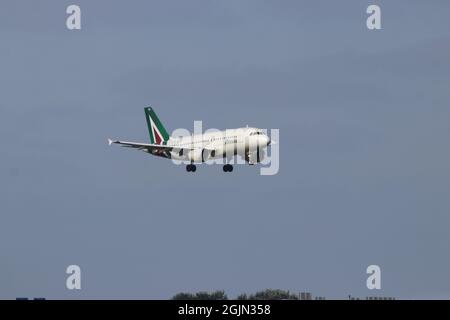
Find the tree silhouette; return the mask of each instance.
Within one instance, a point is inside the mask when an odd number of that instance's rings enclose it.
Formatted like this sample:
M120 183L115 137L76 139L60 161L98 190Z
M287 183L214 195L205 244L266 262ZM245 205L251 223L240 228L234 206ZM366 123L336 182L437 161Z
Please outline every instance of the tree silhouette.
M237 299L240 300L297 300L299 299L297 295L293 294L292 295L289 291L278 289L266 289L266 290L255 292L257 293L249 295L243 294L239 295Z
M201 291L194 294L190 293L179 293L172 297L172 300L228 300L228 298L224 291L215 291L210 293L205 291Z

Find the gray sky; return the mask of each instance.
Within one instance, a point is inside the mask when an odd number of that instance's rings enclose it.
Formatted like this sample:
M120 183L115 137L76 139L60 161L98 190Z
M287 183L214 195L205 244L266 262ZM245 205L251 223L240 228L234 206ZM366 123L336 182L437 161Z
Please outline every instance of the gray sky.
M223 289L231 296L267 288L280 288L333 297L383 295L407 298L450 298L450 196L449 146L450 126L450 26L448 1L184 1L11 1L0 2L0 133L3 138L0 156L0 298L31 297L64 298L168 298L178 292ZM193 120L202 120L205 128L230 128L248 125L280 129L280 174L261 177L257 167L237 166L232 174L224 174L220 166L199 166L196 174L187 174L184 168L137 151L107 146L106 137L146 142L148 138L143 108L152 104L168 130L193 127ZM382 6L382 31L367 31L365 10L371 2ZM78 263L82 270L82 290L76 292L65 289L66 266ZM82 31L66 30L66 6L77 2L82 9ZM366 266L378 263L382 271L382 290L375 292L366 289Z

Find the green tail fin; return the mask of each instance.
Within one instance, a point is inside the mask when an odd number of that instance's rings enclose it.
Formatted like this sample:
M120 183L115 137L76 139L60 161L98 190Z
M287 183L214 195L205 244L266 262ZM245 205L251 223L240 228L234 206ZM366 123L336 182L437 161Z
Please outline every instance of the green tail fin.
M148 127L150 139L151 144L163 144L169 140L169 136L166 130L162 124L154 111L151 107L146 107L145 109L144 107Z

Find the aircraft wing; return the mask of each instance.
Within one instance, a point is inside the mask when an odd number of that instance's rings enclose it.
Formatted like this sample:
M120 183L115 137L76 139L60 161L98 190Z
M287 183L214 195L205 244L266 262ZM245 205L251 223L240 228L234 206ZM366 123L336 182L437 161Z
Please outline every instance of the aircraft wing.
M175 148L170 146L155 144L151 144L132 142L108 139L108 143L109 145L113 144L117 144L123 147L133 148L139 150L158 156L164 157L166 158L170 158L170 152Z
M117 144L123 147L133 148L147 152L153 155L167 158L171 158L171 151L175 151L179 153L185 154L196 148L183 148L171 146L156 144L151 144L132 142L108 139L108 143L109 145L113 144ZM204 147L200 149L205 149Z

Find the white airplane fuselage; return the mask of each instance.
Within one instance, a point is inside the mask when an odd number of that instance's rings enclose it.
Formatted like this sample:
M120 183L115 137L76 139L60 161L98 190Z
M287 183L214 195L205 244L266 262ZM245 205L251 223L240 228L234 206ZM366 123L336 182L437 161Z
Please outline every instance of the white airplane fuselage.
M247 128L229 129L222 131L207 132L203 134L199 134L195 135L178 137L177 138L171 137L167 142L167 146L175 147L171 154L171 158L177 160L186 160L197 163L204 162L210 159L215 159L227 157L228 158L234 155L240 155L248 158L248 154L264 148L270 144L270 138L259 129L255 128L245 127ZM179 152L177 148L192 149L187 153Z

